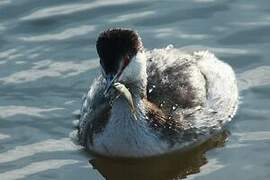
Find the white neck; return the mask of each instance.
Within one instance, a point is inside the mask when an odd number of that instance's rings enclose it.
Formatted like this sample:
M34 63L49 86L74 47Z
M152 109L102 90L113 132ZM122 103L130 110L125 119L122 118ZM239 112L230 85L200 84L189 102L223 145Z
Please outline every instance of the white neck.
M147 78L146 67L146 56L144 52L138 52L136 56L132 59L130 63L125 69L120 78L121 83L123 83L129 90L132 95L137 115L138 121L143 121L145 117L145 115L144 108L142 100L143 97L146 93ZM123 120L127 123L131 123L130 127L132 127L132 123L134 125L135 120L133 115L125 98L124 97L120 97L114 101L112 108L111 119L110 121L118 121L118 118L123 124Z
M132 59L130 63L124 70L119 80L129 88L132 94L137 95L135 94L139 92L136 90L143 91L141 90L145 91L147 83L147 79L146 64L147 58L144 52L145 51L139 51L136 56L132 58ZM140 88L138 89L134 89L134 87L136 88ZM129 85L132 87L128 87Z
M120 80L130 91L132 95L136 111L136 115L137 119L135 119L125 98L122 96L115 100L112 106L110 118L103 133L99 134L96 140L96 148L100 153L104 153L113 155L132 156L150 155L154 153L160 153L164 151L163 149L167 146L165 143L161 143L156 136L149 128L145 111L144 104L142 100L142 93L146 92L147 79L146 66L146 56L143 52L139 52L132 60L128 67L124 70L123 75Z

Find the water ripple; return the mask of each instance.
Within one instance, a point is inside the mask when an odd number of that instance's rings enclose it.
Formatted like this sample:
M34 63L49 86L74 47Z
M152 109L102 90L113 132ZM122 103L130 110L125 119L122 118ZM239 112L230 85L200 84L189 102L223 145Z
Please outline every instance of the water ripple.
M44 9L38 10L29 15L22 17L21 20L33 20L37 19L46 18L54 16L65 15L88 10L100 7L117 5L128 4L132 3L133 2L139 2L136 0L116 0L112 1L107 0L103 1L96 1L89 3L77 3L65 5L55 6L56 7L51 7Z
M4 5L9 4L13 1L10 0L1 0L0 2L0 6Z
M16 55L17 51L15 48L14 48L1 52L0 53L0 59L9 59L13 56Z
M208 49L230 64L236 72L240 90L243 97L238 114L229 128L232 133L230 140L222 149L209 151L206 157L209 162L201 168L201 164L192 160L195 154L191 153L191 158L186 158L188 163L164 164L155 163L157 168L153 168L153 161L149 161L149 167L139 166L143 173L153 169L154 174L162 174L158 178L166 175L164 169L168 170L168 176L178 176L171 171L179 172L179 166L185 166L190 163L199 167L185 173L199 173L194 175L189 175L187 179L240 179L269 179L269 160L268 156L270 136L269 125L269 90L270 84L269 43L270 31L269 0L253 1L217 0L168 1L142 0L96 0L90 1L84 0L76 1L68 0L42 1L26 0L22 1L8 0L0 0L0 123L0 179L65 179L69 180L78 178L85 179L102 179L101 175L86 167L89 158L69 141L68 134L72 129L71 122L79 112L74 111L80 107L80 99L97 72L98 61L95 46L96 39L98 32L110 27L129 27L138 30L141 35L147 49L157 48L172 44L177 48L189 45L180 49L189 51L201 49ZM128 179L137 179L138 172L136 167L134 175L125 171ZM252 173L247 173L247 168L251 163L254 167ZM112 165L106 164L111 173L116 174ZM123 174L123 168L119 168L119 174ZM198 44L201 46L189 46L193 44ZM206 163L205 155L202 160Z
M239 82L239 87L241 91L244 90L254 87L258 86L269 85L270 83L270 66L262 66L244 72L238 75L238 80L239 78L238 84Z
M5 134L1 134L0 132L0 140L6 139L10 137L10 135Z
M69 138L63 138L61 139L50 139L43 141L38 142L33 144L29 144L20 146L17 146L13 149L7 151L0 154L0 163L5 163L18 160L22 158L29 157L38 153L54 152L59 151L77 151L79 148L72 143ZM0 176L1 178L1 174Z
M57 62L49 60L42 60L44 61L40 61L32 67L32 69L16 72L12 74L5 77L0 78L0 82L4 84L15 84L28 82L33 81L46 77L59 77L63 78L77 75L84 72L95 68L98 66L96 60L90 61L92 60L85 60L78 63L72 62L74 61Z
M61 32L53 34L47 34L43 35L35 36L19 37L19 40L21 40L29 42L35 42L52 41L57 41L69 39L73 38L77 36L80 36L85 35L89 33L94 31L95 30L95 26L91 25L83 25L81 26L75 27L67 29Z
M251 29L247 29L241 30L237 32L231 34L218 40L219 43L227 45L234 45L239 44L237 45L244 44L253 44L269 42L270 32L270 26L268 25L266 26L256 26L256 27Z
M209 38L211 37L211 35L205 34L193 34L184 32L178 29L170 28L162 28L155 30L155 36L158 38L166 38L171 37L176 38L191 39L195 39L199 40Z
M37 162L31 163L31 164L20 169L16 169L2 173L0 173L0 175L1 179L10 180L14 180L24 178L31 175L45 171L51 170L54 169L58 169L64 166L69 165L75 164L79 162L80 161L70 159L60 160L62 159L57 160L56 159L52 160L48 160Z
M44 109L36 107L22 106L0 106L0 117L2 118L6 118L11 117L17 115L25 115L37 117L43 117L42 113L47 112L49 112L57 110L63 110L63 108L44 108Z
M155 11L142 11L144 12L129 13L130 14L121 15L109 20L109 22L121 22L126 21L135 20L139 18L142 18L154 15L155 13Z
M200 177L200 178L206 175L210 174L219 170L225 167L226 166L222 164L216 159L211 159L208 163L201 168L201 171L203 171L199 174L195 174L188 177L188 179L193 180L191 179L195 179L199 177Z
M270 131L259 131L257 132L238 133L235 133L233 134L239 137L239 138L240 143L242 141L269 141L270 139Z

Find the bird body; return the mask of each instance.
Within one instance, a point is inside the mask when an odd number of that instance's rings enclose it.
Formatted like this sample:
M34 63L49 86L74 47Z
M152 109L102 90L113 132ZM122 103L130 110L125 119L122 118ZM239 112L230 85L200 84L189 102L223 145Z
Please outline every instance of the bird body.
M88 93L84 98L81 110L81 117L78 126L78 130L75 135L79 143L90 151L107 156L134 157L142 157L153 156L188 148L203 142L222 129L231 119L235 114L238 104L238 92L236 82L235 75L231 67L225 63L219 60L211 53L207 51L195 51L190 53L168 46L167 48L148 51L141 47L139 48L138 52L134 53L128 64L124 69L120 68L114 72L114 78L105 78L112 75L108 68L103 68L102 72L93 82ZM103 92L108 90L108 79L111 84L115 83L115 77L117 77L117 83L122 85L121 90L114 88L111 89L109 95ZM120 62L117 66L121 67L121 64L126 64ZM106 66L106 61L100 63ZM129 105L133 102L134 108ZM114 36L110 34L106 37ZM110 30L105 33L111 33Z

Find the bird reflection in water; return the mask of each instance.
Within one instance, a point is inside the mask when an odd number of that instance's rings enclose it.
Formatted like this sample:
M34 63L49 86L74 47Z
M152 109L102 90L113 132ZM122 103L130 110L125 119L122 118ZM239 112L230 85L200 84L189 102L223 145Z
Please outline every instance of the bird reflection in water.
M211 149L219 147L223 147L226 140L230 132L226 130L218 134L202 144L198 146L188 150L167 155L163 155L158 157L144 158L140 159L114 158L110 158L97 156L93 159L89 160L90 164L96 169L108 180L165 180L182 179L187 177L188 175L198 173L200 172L200 167L207 163L207 160L205 156L205 152Z

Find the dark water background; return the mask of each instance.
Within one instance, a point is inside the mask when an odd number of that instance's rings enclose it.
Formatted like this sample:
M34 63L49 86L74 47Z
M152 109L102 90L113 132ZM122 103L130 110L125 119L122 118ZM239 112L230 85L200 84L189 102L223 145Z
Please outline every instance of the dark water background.
M22 0L0 0L0 180L22 179L27 180L56 179L71 180L75 179L86 180L104 179L103 175L112 179L179 179L187 176L187 179L225 180L229 179L246 180L270 180L270 113L269 109L270 105L270 1L266 0L251 1L243 0L192 0L188 1L180 0L157 1L151 0L121 0L107 1L99 0L95 1L85 0L50 0L46 1ZM142 36L145 47L149 49L160 48L172 43L176 47L195 45L208 48L220 58L232 65L237 74L242 103L236 117L228 128L230 133L226 132L210 142L192 151L164 158L139 161L104 159L91 159L92 166L88 162L90 156L77 148L70 142L68 135L72 128L71 121L74 119L81 102L81 97L97 72L98 61L95 49L95 41L98 33L109 27L129 27L137 29ZM223 143L228 135L227 143ZM205 154L206 149L211 149Z

